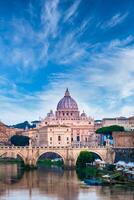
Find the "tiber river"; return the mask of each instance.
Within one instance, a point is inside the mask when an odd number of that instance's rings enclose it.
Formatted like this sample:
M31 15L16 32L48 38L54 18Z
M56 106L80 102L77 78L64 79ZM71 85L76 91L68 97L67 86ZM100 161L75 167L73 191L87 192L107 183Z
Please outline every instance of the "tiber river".
M53 168L48 169L40 166L37 170L33 171L25 171L17 164L0 164L0 200L91 200L134 200L134 192L133 188L129 188L121 186L114 186L110 187L106 186L86 186L79 180L77 176L76 171L64 171L59 168Z

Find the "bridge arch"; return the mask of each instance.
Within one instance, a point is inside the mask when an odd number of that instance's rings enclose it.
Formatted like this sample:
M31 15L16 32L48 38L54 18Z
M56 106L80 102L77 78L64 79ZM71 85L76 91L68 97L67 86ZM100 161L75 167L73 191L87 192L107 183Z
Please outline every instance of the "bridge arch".
M26 159L20 152L15 155L18 156L19 156L25 165L26 163Z
M52 153L58 155L61 159L62 157L63 162L63 166L65 163L65 159L63 155L59 152L55 151L45 151L41 152L36 158L35 161L36 165L38 161L41 157L42 156L48 153L49 154L50 153L51 154Z
M77 162L78 157L82 151L86 151L90 153L96 154L102 161L106 161L105 160L104 156L97 151L91 150L84 150L80 151L76 156L75 159L75 167Z
M7 151L3 151L0 155L0 157L7 158L17 158L18 155L20 158L24 163L25 165L25 160L26 160L24 156L19 152L15 152L13 151L9 152Z

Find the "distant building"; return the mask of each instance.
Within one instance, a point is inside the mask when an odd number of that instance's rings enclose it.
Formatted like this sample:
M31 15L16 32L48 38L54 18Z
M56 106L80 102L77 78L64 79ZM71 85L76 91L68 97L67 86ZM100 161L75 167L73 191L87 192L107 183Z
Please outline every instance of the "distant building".
M134 116L132 117L128 117L130 118L123 117L109 118L104 118L102 121L102 127L116 125L123 126L124 127L126 131L133 131L134 129Z
M44 126L39 129L39 139L38 141L40 146L44 146L44 144L48 145L49 146L70 146L71 144L71 128L69 126L63 125L46 125L48 126Z
M134 131L134 116L132 116L128 118L130 130Z
M95 130L95 131L99 129L100 128L102 128L102 120L95 120L94 124Z
M9 141L10 137L16 133L16 129L12 128L10 128L6 125L4 123L0 122L0 144L3 145L8 145L9 143Z
M56 111L55 113L51 110L43 120L39 123L37 123L36 131L33 135L37 137L37 144L42 146L43 145L50 145L55 146L55 145L59 146L64 145L62 146L73 145L83 145L94 146L98 145L98 136L96 136L94 126L94 119L90 117L88 117L84 111L80 114L77 103L76 102L71 96L68 90L69 89L67 89L63 98L58 102Z
M112 134L114 142L114 147L118 148L119 147L125 147L129 148L130 147L134 147L134 131L129 131L131 132L113 132Z
M94 125L94 130L96 131L101 128L102 128L102 120L95 120ZM96 134L96 140L99 146L103 144L101 137L101 134Z
M102 145L106 142L107 138L106 139L104 135L95 133L96 130L102 127L114 125L117 125L122 126L128 131L134 130L134 117L124 118L126 117L109 118L105 118L101 120L95 120L91 117L88 117L84 111L81 114L78 108L77 102L72 98L68 90L69 89L67 89L63 98L58 102L56 111L54 113L51 109L50 111L45 118L38 121L34 121L32 123L37 127L32 129L23 131L23 134L28 136L31 138L33 146L34 145L43 146L47 145L52 146L66 146L70 145L75 146L75 145L84 146L90 146L88 147Z

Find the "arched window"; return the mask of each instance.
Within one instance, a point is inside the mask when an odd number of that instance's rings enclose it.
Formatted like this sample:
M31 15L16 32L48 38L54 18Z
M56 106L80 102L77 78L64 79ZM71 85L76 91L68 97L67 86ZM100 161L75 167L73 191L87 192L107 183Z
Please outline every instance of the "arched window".
M58 136L58 141L61 141L61 136Z

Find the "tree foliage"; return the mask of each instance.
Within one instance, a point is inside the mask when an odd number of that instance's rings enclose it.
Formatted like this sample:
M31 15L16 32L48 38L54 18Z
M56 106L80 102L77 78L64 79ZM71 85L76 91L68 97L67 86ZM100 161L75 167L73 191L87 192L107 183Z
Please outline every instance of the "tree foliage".
M9 126L15 128L22 129L27 130L25 129L35 128L37 126L35 124L31 125L28 121L25 121L23 122L15 125Z
M94 161L94 157L92 153L87 151L81 151L79 157L78 155L77 163L76 164L77 168L85 168L86 167L86 163L90 163Z
M15 135L11 137L10 140L11 144L13 144L15 146L28 146L29 144L29 137L20 135Z
M103 127L98 129L96 132L98 134L112 134L112 132L120 132L124 131L124 127L123 126L113 125L111 126Z

